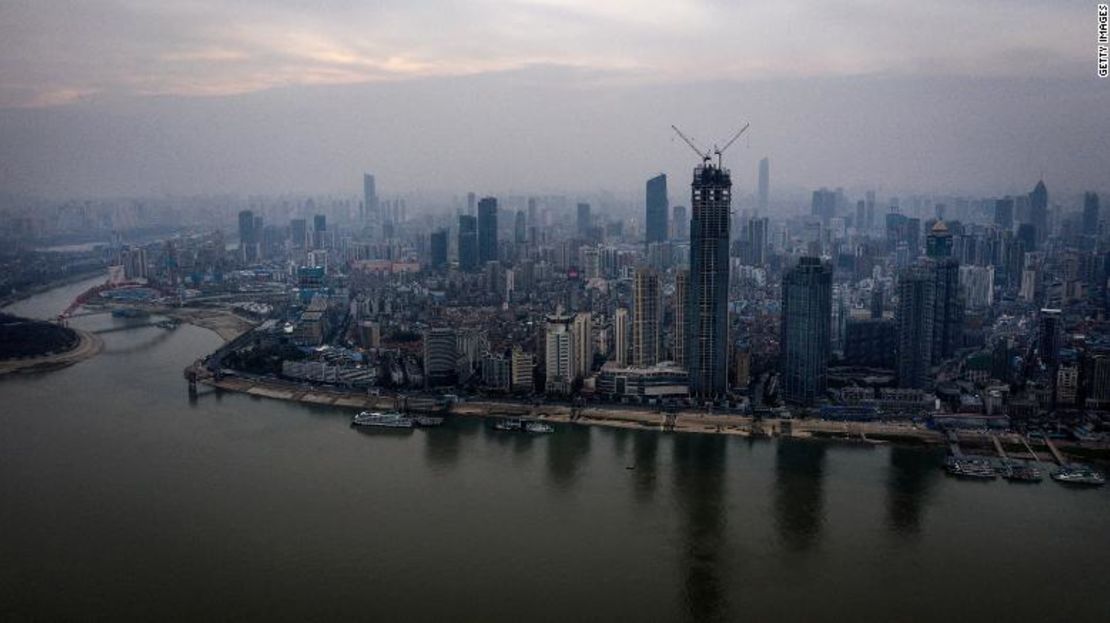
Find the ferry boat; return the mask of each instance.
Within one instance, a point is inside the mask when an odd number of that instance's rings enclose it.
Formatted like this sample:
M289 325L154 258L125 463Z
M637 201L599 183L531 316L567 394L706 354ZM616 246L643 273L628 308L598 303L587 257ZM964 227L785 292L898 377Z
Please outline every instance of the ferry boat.
M1065 466L1060 470L1052 474L1052 478L1058 482L1066 484L1072 484L1096 486L1101 486L1105 484L1105 476L1100 472L1088 466L1077 465Z
M412 429L415 423L414 419L406 416L398 412L388 412L384 413L363 411L356 415L352 420L352 425L359 427L376 427L387 428Z
M542 422L531 421L524 424L524 430L530 433L545 434L554 432L555 428L550 425Z
M993 479L997 477L997 473L993 466L986 460L971 458L950 456L947 460L945 467L949 474L962 478L977 479Z
M1003 476L1008 480L1016 482L1040 482L1043 478L1040 470L1032 464L1014 461L1010 461L1005 464L1003 471Z
M493 426L494 430L515 432L523 430L523 424L520 418L501 418L494 422Z

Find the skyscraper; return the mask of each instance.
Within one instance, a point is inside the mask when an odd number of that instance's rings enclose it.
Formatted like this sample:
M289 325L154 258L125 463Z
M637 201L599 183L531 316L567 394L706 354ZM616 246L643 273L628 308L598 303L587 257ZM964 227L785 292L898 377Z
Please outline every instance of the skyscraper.
M575 369L573 378L578 379L586 377L591 372L594 355L594 349L592 316L591 312L580 312L575 314L572 329Z
M364 222L369 221L376 224L379 220L379 201L376 192L376 184L374 176L370 174L364 174L364 199L362 207L363 209L361 216Z
M240 254L245 262L249 262L257 259L257 255L255 247L254 216L252 210L244 210L239 212L238 219L238 227L240 243Z
M326 220L326 215L322 214L316 214L313 218L313 232L314 248L319 249L323 248L325 245L325 233L327 229Z
M576 228L578 236L582 238L586 238L590 235L591 222L591 208L589 203L577 203L577 209Z
M1084 234L1092 236L1097 236L1099 231L1099 213L1100 209L1099 200L1099 196L1093 192L1086 192L1084 196L1083 222Z
M453 384L456 380L457 354L457 339L455 330L451 328L431 328L426 331L423 337L425 382L427 386L433 387Z
M900 387L911 388L925 388L928 383L929 366L932 360L934 304L934 277L925 267L915 266L906 269L900 274L897 287L899 299L896 316L898 349L897 358L897 376Z
M459 269L463 271L475 271L479 265L478 254L478 227L476 217L464 214L459 216L458 237L458 249Z
M694 169L691 200L692 212L690 238L690 276L687 309L687 350L686 359L692 397L711 400L724 397L727 391L728 341L729 227L732 183L728 170L708 162Z
M478 202L478 262L482 265L490 261L498 260L497 199L492 197L485 197Z
M679 367L685 367L686 331L686 309L688 294L689 271L685 270L678 270L675 276L674 311L673 315L674 320L672 340L673 344L673 359Z
M614 359L620 367L627 367L629 360L629 347L628 343L630 333L628 308L617 308L614 317L614 348L615 354Z
M666 177L663 173L648 180L646 184L646 213L645 217L646 237L646 243L667 241L668 236L669 206L668 202Z
M1040 309L1040 321L1038 347L1038 351L1041 361L1048 366L1055 366L1059 361L1059 356L1063 341L1062 337L1063 333L1061 309Z
M832 267L816 257L802 257L797 265L786 272L783 276L780 363L784 396L787 401L810 406L824 395L827 379L827 366L831 348L832 293Z
M1001 230L1006 231L1011 230L1013 226L1014 210L1014 202L1012 198L1009 197L996 200L995 205L994 222Z
M748 256L745 263L752 266L762 266L766 260L767 235L769 220L764 216L763 218L754 218L749 221L748 228Z
M527 236L526 213L522 210L517 210L514 223L514 243L519 244L524 244L528 242Z
M567 315L553 315L546 318L545 354L545 389L547 393L564 395L569 394L573 384L576 368L574 355L572 326L574 317Z
M632 366L637 367L649 367L660 361L660 344L661 292L659 275L654 269L643 267L638 269L635 274L633 298L634 302L632 330Z
M1033 191L1029 194L1030 206L1030 221L1036 231L1036 237L1038 246L1046 240L1048 236L1048 195L1046 187L1043 180L1038 182Z
M759 161L758 192L757 206L761 214L764 214L768 206L769 200L769 159L766 156Z
M812 192L811 215L820 218L823 224L828 224L829 219L836 216L837 200L837 194L833 191L823 188Z
M953 246L952 237L945 223L939 219L933 226L927 238L927 266L932 274L934 291L933 334L933 344L931 350L931 363L935 364L954 355L956 350L962 345L963 327L963 299L960 294L959 283L959 261L951 256Z
M447 264L448 238L448 232L445 228L432 233L430 236L430 266L432 270L439 271L444 269Z

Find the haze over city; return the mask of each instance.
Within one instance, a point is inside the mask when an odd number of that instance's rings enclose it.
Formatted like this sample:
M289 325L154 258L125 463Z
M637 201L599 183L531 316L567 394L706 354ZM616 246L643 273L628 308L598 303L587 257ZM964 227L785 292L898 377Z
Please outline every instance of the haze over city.
M455 192L467 186L490 192L633 191L648 172L681 174L690 168L691 155L669 132L673 122L708 145L750 119L754 128L731 157L740 192L752 190L757 159L771 156L779 188L827 185L879 188L893 192L1012 193L1040 176L1062 192L1078 192L1103 182L1110 129L1100 114L1110 100L1106 81L1095 81L1086 4L1071 2L903 3L831 2L813 8L802 3L638 2L379 3L219 2L8 2L0 11L0 189L49 198L178 194L356 193L359 172L372 169L391 192Z

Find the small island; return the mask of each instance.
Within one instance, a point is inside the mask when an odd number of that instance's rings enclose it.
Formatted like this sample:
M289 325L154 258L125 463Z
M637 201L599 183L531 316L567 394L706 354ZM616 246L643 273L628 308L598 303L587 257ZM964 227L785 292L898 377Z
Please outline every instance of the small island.
M46 371L66 366L96 354L103 343L94 335L49 322L31 319L0 313L0 375L16 372Z

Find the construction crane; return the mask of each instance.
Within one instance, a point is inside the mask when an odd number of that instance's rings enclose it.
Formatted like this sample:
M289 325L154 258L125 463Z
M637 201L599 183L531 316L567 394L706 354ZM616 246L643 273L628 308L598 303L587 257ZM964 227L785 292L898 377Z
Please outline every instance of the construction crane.
M702 159L703 165L710 162L712 157L709 152L700 148L691 138L686 135L674 125L670 125L677 135ZM750 127L750 123L747 123L737 132L721 147L714 146L713 154L717 156L718 160L718 168L722 167L722 154Z
M696 154L702 158L703 164L708 162L712 159L707 151L703 150L694 143L692 139L683 134L676 126L672 124L672 128Z
M718 158L718 168L721 168L722 164L722 153L726 150L750 127L750 123L746 123L739 131L734 134L730 140L725 143L724 147L718 148L715 145L714 153Z

